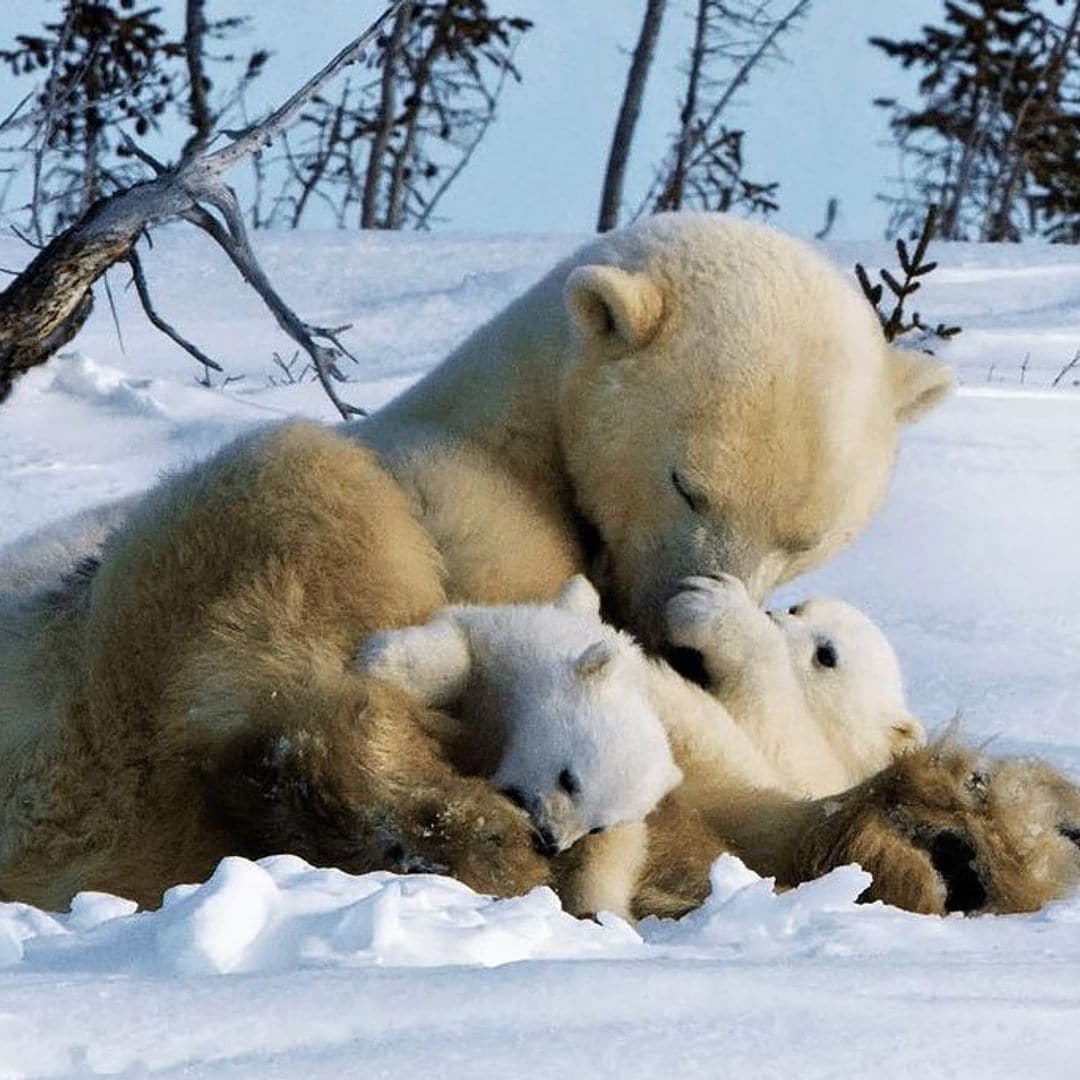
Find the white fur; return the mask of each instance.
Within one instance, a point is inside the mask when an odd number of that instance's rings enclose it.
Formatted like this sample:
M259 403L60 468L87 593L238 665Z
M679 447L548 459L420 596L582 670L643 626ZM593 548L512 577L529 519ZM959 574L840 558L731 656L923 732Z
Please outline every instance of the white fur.
M583 576L575 576L553 604L447 608L425 626L375 634L357 661L361 670L394 683L431 704L459 704L462 713L497 750L491 769L495 783L516 792L541 832L552 834L560 851L596 828L610 830L590 842L588 856L564 891L564 901L577 913L608 908L626 916L647 849L647 833L639 824L681 778L677 797L687 805L715 807L725 794L767 789L815 797L842 791L886 765L899 750L922 739L922 727L907 713L897 658L883 635L861 612L837 600L811 600L792 614L771 616L757 609L737 578L689 579L666 607L672 640L701 652L717 686L711 696L659 661L646 661L632 641L599 621L599 597ZM581 792L572 799L559 789L558 775L566 768L581 780ZM814 663L814 650L824 643L834 650L839 663L828 670Z
M898 752L924 742L923 728L907 709L899 665L893 649L878 627L856 608L836 599L817 599L804 602L783 613L764 612L755 605L741 582L728 574L710 578L689 578L666 606L667 629L672 643L700 652L712 681L712 693L776 768L783 790L816 798L844 790L889 764ZM818 649L828 649L822 656L837 663L830 667L818 662Z
M357 660L360 671L394 683L432 705L459 704L462 713L477 726L477 738L489 741L494 750L493 781L520 801L551 848L562 852L587 833L640 822L682 778L670 754L664 727L649 698L649 663L632 639L600 622L598 596L583 577L570 580L559 600L549 605L459 606L447 608L425 626L373 634ZM574 790L564 790L566 777Z

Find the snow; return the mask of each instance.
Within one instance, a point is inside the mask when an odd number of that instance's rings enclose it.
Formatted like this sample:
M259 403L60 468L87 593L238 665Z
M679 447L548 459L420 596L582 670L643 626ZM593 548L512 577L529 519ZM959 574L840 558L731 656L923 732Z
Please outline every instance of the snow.
M574 921L544 889L496 902L443 877L351 876L282 856L255 863L230 857L206 883L177 886L158 912L138 912L124 899L84 893L66 914L0 904L0 1077L156 1073L192 1076L399 1076L437 1067L443 1076L838 1076L869 1069L879 1076L1072 1076L1080 1047L1080 899L1068 899L1032 916L936 919L854 902L867 880L858 868L844 868L783 896L732 858L717 862L708 904L679 922ZM962 324L965 333L939 351L960 373L962 393L907 436L887 508L853 550L784 591L784 599L832 591L869 610L898 646L915 708L932 729L960 711L966 735L998 751L1040 754L1080 778L1080 558L1080 398L1069 375L1050 385L1080 345L1080 256L1068 248L949 245L918 299L925 318ZM332 421L333 411L312 381L287 386L270 356L294 350L216 252L191 232L164 230L146 259L161 312L241 380L204 389L193 361L145 323L121 274L112 279L124 349L104 301L68 353L24 378L0 412L0 544L74 512L139 491L163 471L205 454L251 425L298 413ZM345 397L369 409L387 401L578 242L578 237L291 235L258 238L270 276L306 319L326 326L349 322L357 359ZM892 265L887 246L842 244L828 249L840 264ZM26 258L16 241L0 240L0 266Z

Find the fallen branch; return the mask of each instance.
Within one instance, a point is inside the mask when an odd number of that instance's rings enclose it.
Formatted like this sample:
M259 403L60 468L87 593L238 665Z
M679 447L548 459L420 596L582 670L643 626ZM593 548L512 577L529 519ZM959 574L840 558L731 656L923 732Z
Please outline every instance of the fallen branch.
M224 372L222 366L202 352L199 348L186 339L158 314L154 306L139 256L133 246L129 254L128 261L132 271L132 280L142 307L147 317L152 324L198 361L204 367L205 385L209 385L210 371Z
M407 0L396 0L372 24L266 119L241 132L223 132L230 140L216 151L206 148L212 136L190 140L175 164L166 166L139 150L136 154L156 175L96 203L77 221L46 245L0 296L0 401L4 401L18 375L45 361L73 337L91 312L93 285L109 267L126 261L146 288L134 247L139 235L167 220L184 219L198 226L219 244L246 280L257 291L284 331L308 354L322 386L343 418L364 414L362 410L341 400L333 383L345 380L336 363L348 354L336 338L341 329L315 328L303 322L275 291L252 250L233 189L220 176L238 162L268 145L315 95L344 68L362 58L364 50ZM144 302L150 320L207 367L218 368L188 343Z

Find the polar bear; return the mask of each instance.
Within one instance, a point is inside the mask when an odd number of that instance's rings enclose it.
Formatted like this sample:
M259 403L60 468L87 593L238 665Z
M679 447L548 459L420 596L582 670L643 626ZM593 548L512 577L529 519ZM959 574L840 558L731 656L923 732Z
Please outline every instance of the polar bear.
M641 822L682 779L669 750L665 728L648 695L649 662L632 638L600 622L600 597L583 576L572 577L553 603L494 606L456 605L445 609L424 626L377 632L367 640L356 663L360 672L394 684L431 707L454 706L467 723L456 760L471 772L491 777L498 788L530 815L542 854L553 856L568 849L584 835Z
M4 555L31 593L7 598L20 623L0 649L0 893L55 905L81 888L109 888L151 903L168 885L206 873L223 854L289 851L356 870L417 860L441 865L485 891L513 894L547 877L526 818L491 783L455 772L443 749L453 727L445 717L348 670L357 646L374 631L423 622L448 603L549 601L572 573L589 571L611 619L657 654L667 650L662 605L683 577L731 572L745 580L754 599L838 552L865 526L884 499L901 431L949 393L953 378L940 362L890 347L857 288L813 249L774 229L712 214L665 214L587 243L463 343L436 369L376 415L347 428L345 437L292 425L249 436L168 479L124 509L99 548L51 531L48 550L72 552L78 572L57 575ZM898 817L871 792L867 813L887 825ZM893 829L901 849L914 841Z
M566 908L578 914L604 909L629 917L648 846L648 832L638 827L684 776L671 759L670 737L699 791L680 794L681 803L709 801L725 791L732 763L741 760L757 788L808 798L836 793L865 779L925 739L921 725L907 709L896 655L880 630L863 613L837 600L809 600L781 619L758 610L737 578L688 579L666 607L671 640L700 652L713 679L714 706L662 661L648 662L633 642L600 622L600 597L584 576L576 575L551 605L459 606L447 608L426 625L376 633L366 643L357 662L358 670L389 682L430 706L451 706L464 719L474 759L469 767L490 776L530 813L547 854L558 855L586 835L607 834L589 844L588 857L569 860L557 883ZM696 739L687 715L697 715L710 735L707 741Z
M896 756L925 742L924 726L908 710L899 662L889 641L876 624L858 609L836 598L810 598L782 612L764 611L754 604L741 580L723 573L714 577L692 577L684 581L664 609L668 638L675 647L690 651L701 663L707 686L776 768L778 786L793 793L815 798L850 788L889 764Z

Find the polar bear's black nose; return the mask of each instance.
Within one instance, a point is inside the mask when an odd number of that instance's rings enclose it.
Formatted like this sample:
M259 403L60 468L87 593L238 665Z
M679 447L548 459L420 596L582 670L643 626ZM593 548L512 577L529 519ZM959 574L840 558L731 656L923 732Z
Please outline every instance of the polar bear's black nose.
M559 846L553 833L548 828L538 828L534 838L534 845L539 854L543 855L544 857L551 858L559 853Z

